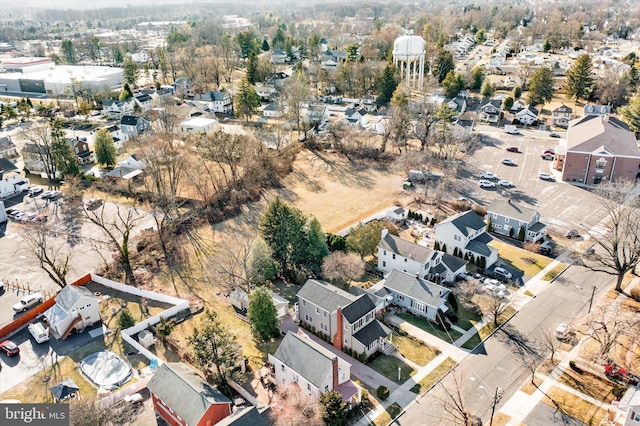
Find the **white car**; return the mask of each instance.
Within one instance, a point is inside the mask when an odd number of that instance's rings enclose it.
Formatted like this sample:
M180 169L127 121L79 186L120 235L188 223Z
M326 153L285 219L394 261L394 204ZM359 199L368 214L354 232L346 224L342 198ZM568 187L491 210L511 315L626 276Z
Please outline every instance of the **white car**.
M512 187L516 186L513 184L513 182L506 180L500 180L498 183L499 186L504 187Z
M479 176L481 177L479 178L484 179L497 180L498 178L499 177L495 174L491 172L485 172Z
M496 187L495 183L487 180L481 179L483 180L479 180L478 185L482 188L494 188Z
M44 301L44 297L43 297L42 293L38 292L24 297L17 303L12 306L13 310L16 312L23 312L32 307Z
M512 160L508 158L505 158L501 160L501 163L505 165L512 166L517 166L517 164Z
M547 173L541 172L543 173L539 173L539 178L546 181L555 182L555 178L551 175Z
M509 280L513 277L512 273L501 267L496 267L493 272L496 277Z
M560 340L562 340L566 338L571 332L571 330L570 326L565 323L560 323L554 332L556 338Z

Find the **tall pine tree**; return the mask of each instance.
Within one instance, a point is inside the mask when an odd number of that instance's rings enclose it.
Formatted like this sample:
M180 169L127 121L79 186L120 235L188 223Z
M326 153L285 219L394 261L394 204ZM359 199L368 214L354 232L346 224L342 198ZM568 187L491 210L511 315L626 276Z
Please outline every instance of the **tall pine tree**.
M384 69L381 75L376 79L377 99L377 103L380 105L387 105L390 101L398 85L395 75L396 67L392 63L388 63Z
M234 101L235 114L240 117L244 117L247 121L254 115L256 114L260 105L260 99L254 87L250 83L246 77L240 83Z
M553 84L553 75L551 70L546 67L541 67L534 72L530 78L528 84L528 91L529 89L528 97L529 103L534 106L546 103L552 100L554 95Z
M569 97L575 97L576 101L581 99L588 100L595 87L595 81L592 72L592 60L589 54L583 54L577 58L573 65L566 71L566 81L565 88L566 92Z
M113 167L116 163L117 157L117 153L112 136L108 130L104 129L101 129L96 132L96 136L94 142L94 150L96 157L97 164L102 164L109 168Z
M77 158L62 127L62 123L57 118L51 121L51 150L56 169L63 178L67 176L76 176L80 175L80 169Z

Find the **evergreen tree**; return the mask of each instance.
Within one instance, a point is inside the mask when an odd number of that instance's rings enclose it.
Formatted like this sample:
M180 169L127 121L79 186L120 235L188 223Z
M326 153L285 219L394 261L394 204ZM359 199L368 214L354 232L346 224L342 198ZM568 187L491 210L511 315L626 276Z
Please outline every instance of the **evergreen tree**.
M347 402L342 400L341 394L333 389L322 394L319 400L321 406L322 416L326 426L342 426L347 424L346 416L347 414Z
M54 119L51 123L51 152L55 167L62 177L73 176L79 176L81 173L77 158L68 140L62 127L60 120Z
M477 66L472 69L470 77L469 86L472 90L480 90L485 79L485 69L481 66Z
M247 71L246 78L249 83L253 85L258 81L258 62L256 54L252 52L249 56L247 64Z
M234 101L235 114L239 117L243 117L248 121L253 115L257 114L260 103L260 99L256 92L255 88L250 84L247 78L244 78L240 83Z
M488 78L486 79L483 84L481 91L481 95L486 98L490 98L494 93L495 92L495 88Z
M548 53L551 48L551 44L548 38L546 38L543 45L543 50Z
M279 331L277 313L276 309L273 303L271 294L265 287L258 287L252 291L249 297L249 302L247 315L250 322L253 336L260 340L267 340L278 335Z
M512 92L512 95L515 100L520 99L520 98L522 94L522 88L519 86L515 86Z
M76 57L75 48L71 39L64 39L61 44L61 49L64 56L66 64L76 64Z
M122 63L123 73L123 80L127 83L136 87L139 73L139 68L137 63L129 56L124 59L124 62Z
M108 130L104 129L101 129L96 132L94 143L94 150L96 158L96 162L110 168L116 164L117 158L117 153L112 136Z
M307 220L303 228L303 247L298 248L299 258L296 262L297 265L301 266L306 270L318 275L320 274L324 258L329 254L325 235L322 230L319 222L314 216L310 216Z
M434 246L434 250L436 251L440 251L440 243L437 241L435 241Z
M114 61L115 65L118 65L122 63L124 58L122 51L118 45L117 44L114 48L113 53Z
M381 75L376 79L377 101L378 105L387 105L390 101L398 85L395 75L396 67L392 63L388 63L384 69Z
M130 87L129 83L125 82L121 91L120 96L120 100L124 100L129 99L133 96L133 92Z
M268 41L265 39L264 38L262 45L262 50L265 51L265 52L270 50L270 47Z
M456 97L460 92L464 90L466 85L464 80L462 76L454 71L450 71L442 82L442 85L445 91L445 96L451 98Z
M278 269L273 259L272 252L270 248L262 238L256 238L251 245L247 265L247 280L251 283L257 285L265 285L269 281L276 277Z
M503 109L506 111L511 111L509 110L513 107L514 101L513 97L509 96L508 96L504 99L503 104Z
M519 229L518 236L518 240L520 241L524 241L525 237L525 230L524 226L521 225Z
M236 337L231 334L228 329L218 318L216 311L207 310L203 321L200 327L194 327L192 334L187 339L192 351L193 361L205 374L208 378L212 375L211 368L215 368L213 375L214 379L225 384L233 369L239 364L241 357L240 348L236 341Z
M552 70L546 67L541 67L534 72L530 78L528 85L529 93L529 103L534 106L546 103L552 100L554 95L553 84L553 75Z
M583 54L577 58L573 65L566 71L566 82L565 86L566 94L570 97L575 97L576 101L581 99L588 100L595 87L595 81L592 72L592 60L589 54Z
M492 221L491 216L488 216L486 228L487 233L488 232L492 232L493 230Z
M435 62L433 70L433 75L437 78L439 83L443 83L442 82L450 71L455 70L455 65L452 53L442 47L438 52Z
M623 120L636 135L640 135L640 98L636 97L631 99L628 106L621 107L619 110L622 116Z

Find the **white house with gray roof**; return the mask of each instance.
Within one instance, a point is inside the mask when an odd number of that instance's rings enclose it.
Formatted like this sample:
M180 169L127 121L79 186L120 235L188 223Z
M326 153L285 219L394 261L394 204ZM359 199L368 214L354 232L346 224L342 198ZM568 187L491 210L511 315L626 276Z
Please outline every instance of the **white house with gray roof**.
M522 230L523 240L526 242L536 242L544 238L546 234L546 225L540 222L540 215L538 211L517 204L511 201L494 200L487 209L487 222L491 220L491 230L496 233L519 239Z
M450 217L435 225L435 238L440 250L450 254L456 254L460 257L467 258L471 261L477 261L478 257L484 258L484 267L488 268L498 261L498 250L488 244L494 239L486 231L486 223L474 211L469 210Z
M51 333L54 337L64 339L74 330L81 331L101 321L99 306L99 299L89 290L83 286L71 285L67 285L55 296L55 304L44 313L49 325Z
M449 309L446 303L450 290L434 283L430 281L402 271L393 270L380 282L369 289L380 297L387 296L391 299L391 303L395 305L403 308L418 316L428 319L430 321L435 322L438 310L446 313Z
M467 261L448 254L413 243L391 234L384 228L381 234L381 240L378 246L378 269L386 274L393 270L397 270L440 282L446 281L453 282L458 274L465 272Z
M360 388L355 385L350 379L350 364L312 340L307 336L297 334L292 332L288 332L275 353L268 356L269 362L273 365L277 386L285 386L296 383L302 393L309 395L314 400L318 400L323 393L330 391L335 391L341 394L343 400L355 405L360 402L361 394Z
M391 330L375 318L380 306L376 305L377 299L368 294L354 295L324 281L309 279L297 294L298 300L297 308L299 321L305 327L327 339L338 349L349 349L359 355L364 354L368 357L377 351L381 351L388 354L395 349L391 343Z

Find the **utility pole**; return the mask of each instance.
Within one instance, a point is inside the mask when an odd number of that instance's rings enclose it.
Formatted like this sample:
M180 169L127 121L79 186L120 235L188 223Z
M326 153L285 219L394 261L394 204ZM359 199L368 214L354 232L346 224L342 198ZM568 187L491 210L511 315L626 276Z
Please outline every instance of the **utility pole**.
M502 396L503 392L502 388L498 387L496 387L496 388L492 404L492 408L489 426L492 426L492 424L495 412L495 409L498 402Z
M592 305L596 289L596 287L594 284L592 288L592 293L590 298L589 305L588 313L591 313Z

